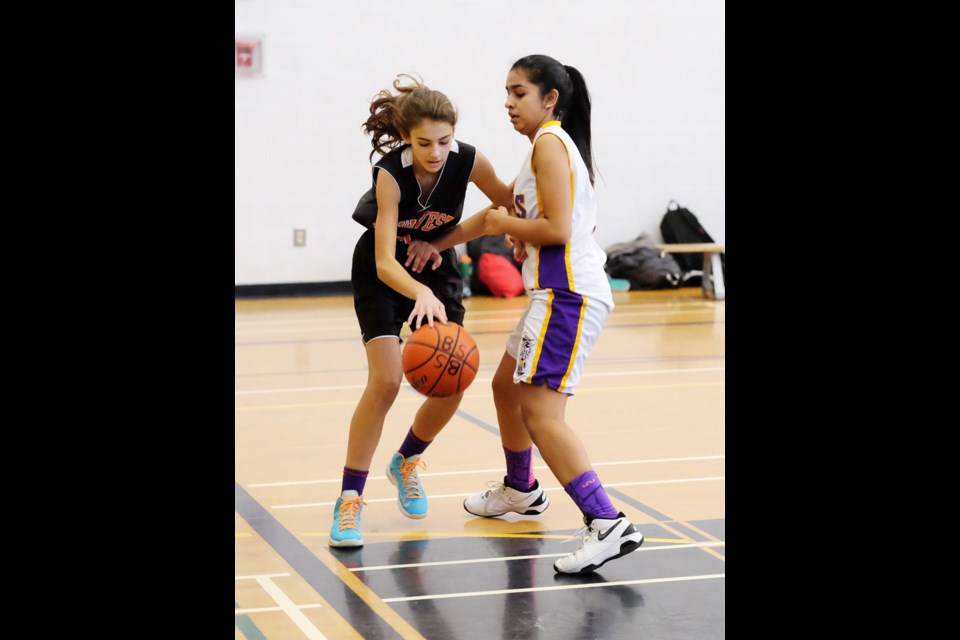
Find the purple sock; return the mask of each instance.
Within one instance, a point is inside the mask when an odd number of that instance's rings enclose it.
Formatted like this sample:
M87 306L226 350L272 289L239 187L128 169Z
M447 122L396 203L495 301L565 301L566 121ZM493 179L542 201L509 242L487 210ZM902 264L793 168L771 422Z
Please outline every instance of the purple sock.
M404 441L398 451L405 459L411 456L423 453L430 443L419 439L413 432L411 427L408 431Z
M617 517L618 513L605 491L595 471L590 470L573 479L564 487L566 491L574 501L583 514L606 519L612 519Z
M359 470L346 467L343 468L343 477L342 481L341 492L348 490L356 490L358 494L362 496L369 470Z
M528 492L534 484L535 480L532 468L532 447L522 451L518 452L511 451L504 447L503 450L505 455L507 474L505 482L506 485L518 491Z

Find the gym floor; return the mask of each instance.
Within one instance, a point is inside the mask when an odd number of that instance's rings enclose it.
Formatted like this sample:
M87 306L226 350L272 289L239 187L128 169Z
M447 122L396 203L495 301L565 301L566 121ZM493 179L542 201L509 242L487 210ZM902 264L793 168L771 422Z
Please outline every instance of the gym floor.
M479 343L481 368L452 421L426 451L420 475L430 503L426 519L408 520L397 511L396 491L382 472L406 432L423 397L406 384L388 416L365 490L362 529L365 545L358 549L334 549L326 544L343 466L350 417L366 381L366 363L350 296L236 300L235 523L235 638L251 640L422 638L441 640L635 638L719 640L725 637L725 302L704 298L699 287L673 290L614 292L617 305L586 364L583 379L567 405L567 422L578 432L611 499L642 531L646 540L639 549L584 576L562 576L553 570L554 559L578 549L582 516L536 452L535 471L552 504L541 516L474 517L461 507L464 497L503 477L504 463L489 384L509 332L525 307L526 298L468 297L465 325Z

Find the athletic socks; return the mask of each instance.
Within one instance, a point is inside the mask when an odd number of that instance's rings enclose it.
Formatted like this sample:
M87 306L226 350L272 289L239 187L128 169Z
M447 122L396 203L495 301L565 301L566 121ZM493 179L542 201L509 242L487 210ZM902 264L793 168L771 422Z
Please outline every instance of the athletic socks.
M414 434L411 426L401 446L397 451L406 459L415 455L422 454L431 442L423 441Z
M345 466L343 469L343 476L341 488L341 492L349 490L356 491L358 495L362 496L369 470L365 470L353 469ZM407 434L403 443L398 451L405 459L417 454L421 454L428 446L431 442L426 442L418 438L414 435L411 427Z
M345 491L350 490L356 491L358 496L362 496L366 481L368 476L369 470L362 470L352 469L345 466L343 469L343 477L342 481L341 494Z
M532 466L532 447L522 451L518 452L511 451L504 447L503 449L505 456L507 473L505 480L506 485L518 491L525 492L529 492L533 486L535 482Z
M603 519L616 519L619 513L614 507L595 472L590 470L581 474L564 486L565 490L574 501L583 514Z

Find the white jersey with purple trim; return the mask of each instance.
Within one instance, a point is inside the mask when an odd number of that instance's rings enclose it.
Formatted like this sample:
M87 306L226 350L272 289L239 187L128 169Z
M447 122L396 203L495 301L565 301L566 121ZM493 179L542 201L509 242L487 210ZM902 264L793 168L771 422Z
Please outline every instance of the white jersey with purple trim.
M532 169L532 160L535 145L540 136L548 134L556 135L566 147L571 168L572 226L571 236L566 245L540 246L526 243L527 258L522 265L522 274L525 290L562 289L575 292L605 304L612 310L614 306L609 280L604 269L606 254L593 237L597 221L596 210L596 195L590 180L588 170L572 138L562 128L558 120L546 122L538 130L528 155L518 174L514 189L514 203L515 215L533 220L541 215L536 179Z
M587 168L574 142L556 120L544 124L536 134L534 142L542 135L555 134L566 146L571 169L572 236L565 245L541 246L526 243L527 257L522 266L523 279L529 301L528 307L508 339L506 350L518 362L512 379L516 382L547 386L559 392L572 395L582 375L584 363L614 305L610 285L604 267L606 255L593 236L596 225L596 199ZM514 190L515 215L530 219L539 217L541 212L536 181L532 168L533 147L516 179Z

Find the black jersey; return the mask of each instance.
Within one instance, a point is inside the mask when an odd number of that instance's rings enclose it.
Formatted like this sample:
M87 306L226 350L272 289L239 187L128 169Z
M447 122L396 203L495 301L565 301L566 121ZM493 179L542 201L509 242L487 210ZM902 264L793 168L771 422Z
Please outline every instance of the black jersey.
M450 231L461 219L467 186L475 164L476 148L466 143L454 140L437 182L430 193L422 194L414 173L412 148L405 144L389 152L374 165L372 189L361 198L353 215L355 220L369 229L373 228L377 211L375 190L380 171L387 171L396 181L402 193L398 207L398 239L415 240Z
M473 146L454 140L449 153L432 192L422 194L414 173L411 145L404 145L390 152L374 165L373 187L362 196L353 215L354 219L367 228L358 241L354 251L351 275L355 307L364 343L383 336L399 336L402 325L413 310L415 301L405 297L381 281L377 275L374 224L377 216L376 181L384 170L398 182L401 194L398 211L396 258L401 265L405 263L409 241L447 233L460 221L470 175L474 167L476 150ZM441 266L435 270L430 265L417 274L405 267L411 277L429 287L444 305L448 320L462 324L465 311L461 301L463 281L458 269L457 253L453 246L441 252Z

